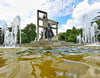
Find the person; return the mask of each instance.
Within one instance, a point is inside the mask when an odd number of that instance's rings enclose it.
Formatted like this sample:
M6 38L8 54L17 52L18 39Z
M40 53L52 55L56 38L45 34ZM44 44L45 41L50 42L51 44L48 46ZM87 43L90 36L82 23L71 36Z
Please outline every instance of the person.
M42 30L40 36L41 34L41 36L39 40L42 40L43 38L43 34Z
M51 43L51 40L54 35L53 31L51 30L56 28L51 27L50 23L49 22L47 27L45 27L46 32L45 30L45 38L47 38L49 43L50 41Z

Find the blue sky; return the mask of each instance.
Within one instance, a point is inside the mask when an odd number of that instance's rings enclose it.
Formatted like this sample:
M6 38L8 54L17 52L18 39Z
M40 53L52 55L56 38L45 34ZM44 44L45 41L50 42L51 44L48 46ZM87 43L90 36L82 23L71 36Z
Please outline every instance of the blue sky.
M59 21L59 26L61 26L61 25L66 23L67 20L72 18L71 15L66 15L68 16L63 16L55 18L53 19L56 20L58 23Z
M100 5L99 7L100 3L100 0L0 0L0 26L4 26L3 25L5 22L9 24L14 18L15 17L17 16L15 15L20 15L21 19L21 28L24 28L27 24L32 23L36 24L37 23L37 19L36 15L37 9L38 9L48 12L48 14L49 18L59 22L59 32L66 31L68 29L74 27L72 26L77 26L75 27L80 28L82 25L81 18L82 20L82 15L87 14L89 15L92 20L96 15L99 10L100 12ZM94 17L91 17L92 16Z
M59 17L53 19L57 21L58 21L60 26L63 24L64 24L68 21L66 20L72 19L72 12L71 14ZM92 1L94 0L92 0L88 0L88 3L91 4L92 4L96 1L97 1L98 3L99 0ZM83 1L85 0L77 0L76 4L74 5L77 6L77 4L78 4Z
M54 18L53 19L59 22L59 26L61 26L61 25L66 23L68 19L72 19L72 15L73 9L72 12L70 14L58 17ZM84 0L76 0L75 4L74 2L73 5L78 6L76 5L82 1ZM70 7L70 6L69 5L69 7Z

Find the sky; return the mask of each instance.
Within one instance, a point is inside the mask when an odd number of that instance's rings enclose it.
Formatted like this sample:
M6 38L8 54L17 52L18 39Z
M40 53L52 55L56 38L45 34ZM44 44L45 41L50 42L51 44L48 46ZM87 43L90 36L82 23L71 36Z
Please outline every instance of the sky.
M19 15L21 19L21 23L20 25L22 29L28 24L32 23L37 25L37 9L45 11L48 13L48 18L49 18L58 22L59 22L58 29L59 32L64 32L68 29L71 29L74 25L77 28L81 28L82 26L82 18L84 14L87 14L88 15L90 20L91 20L95 17L99 15L98 12L100 12L100 0L0 0L0 26L3 26L5 22L6 23L7 23L9 27L9 23L18 15Z

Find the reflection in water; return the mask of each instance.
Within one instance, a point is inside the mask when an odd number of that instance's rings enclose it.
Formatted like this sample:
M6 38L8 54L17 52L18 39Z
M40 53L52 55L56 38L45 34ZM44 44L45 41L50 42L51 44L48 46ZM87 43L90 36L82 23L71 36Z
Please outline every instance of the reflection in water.
M50 61L45 61L40 65L38 65L40 70L41 70L40 76L43 78L45 77L50 78L55 78L56 73L55 72L54 68L52 66L52 60Z
M4 55L2 54L4 53L0 52L0 67L4 66L5 65L5 61L7 60L3 59L2 55Z
M4 66L5 65L5 61L4 58L3 60L1 56L0 58L0 67Z
M9 49L1 49L0 56L0 78L100 78L100 51L95 49L92 50L88 49L74 48L70 48L66 47L68 48L56 49L51 50L53 49L48 50L44 49L29 49L25 50ZM89 52L92 51L91 53Z

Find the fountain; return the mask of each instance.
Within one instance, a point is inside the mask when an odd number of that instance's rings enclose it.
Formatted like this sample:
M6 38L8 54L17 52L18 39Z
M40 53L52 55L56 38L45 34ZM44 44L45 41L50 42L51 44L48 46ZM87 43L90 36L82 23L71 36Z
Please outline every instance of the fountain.
M7 47L16 47L17 45L18 40L17 39L18 32L20 31L20 16L16 16L12 22L10 23L11 25L11 30L9 30L9 27L7 23L4 24L2 28L2 33L4 36L3 35L4 39L4 46Z
M96 44L97 40L97 37L100 32L99 28L98 30L98 25L95 23L97 22L95 22L91 24L89 17L87 14L84 14L83 17L83 31L82 38L80 34L77 36L77 39L79 43L82 43L86 45L89 44Z
M82 41L80 33L77 37L77 41L80 45Z

